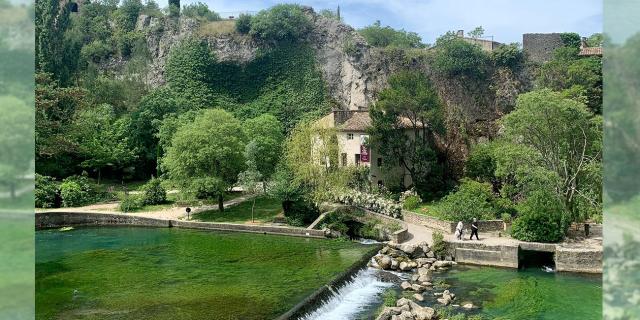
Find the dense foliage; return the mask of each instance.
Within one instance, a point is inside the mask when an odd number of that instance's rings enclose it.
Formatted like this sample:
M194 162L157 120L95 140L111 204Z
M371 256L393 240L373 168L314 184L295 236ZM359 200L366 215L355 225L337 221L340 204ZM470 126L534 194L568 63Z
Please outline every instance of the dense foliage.
M230 113L219 109L210 109L200 113L193 122L183 123L179 125L162 160L162 167L167 173L169 178L182 188L204 197L214 196L218 198L220 211L223 211L223 201L224 193L229 190L236 181L238 175L244 168L244 158L243 153L246 143L246 137L242 129L241 122L233 117Z
M167 192L161 184L161 180L152 176L152 179L144 185L143 185L141 189L142 193L142 201L144 205L153 205L165 203L167 199Z
M440 73L450 77L463 76L473 79L483 79L487 74L487 64L489 60L488 56L478 45L470 43L466 41L452 32L449 32L437 39L435 47L436 52L434 60L434 68Z
M568 226L568 222L567 217L563 215L564 208L562 202L556 195L551 192L543 190L532 192L523 203L518 206L519 215L512 225L511 233L514 238L524 241L543 242L557 242L563 239Z
M469 180L463 180L456 190L444 197L441 201L439 210L441 215L450 221L458 221L469 222L474 218L481 220L487 220L496 219L496 209L494 206L494 195L490 184Z
M40 208L49 208L56 207L59 201L59 189L58 185L52 177L44 176L36 174L35 179L35 207Z
M219 14L209 9L209 7L205 3L199 2L188 4L183 7L181 12L183 16L194 18L199 20L208 21L217 21L222 19Z
M423 48L426 46L420 41L422 41L421 37L415 32L408 32L404 30L396 30L388 26L382 27L380 21L376 21L376 22L359 30L358 31L371 46L378 47L414 48Z
M296 4L278 4L266 10L262 10L251 19L251 26L249 34L258 39L269 41L297 41L301 39L308 33L311 28L311 22L303 11L301 6Z
M423 199L433 198L434 194L443 189L444 183L443 167L444 159L438 154L435 144L436 135L444 133L443 118L443 105L434 87L430 81L423 73L406 71L392 75L389 80L389 87L383 90L379 95L379 99L370 110L372 125L369 131L370 137L369 143L377 148L381 155L385 160L383 164L387 170L391 170L398 164L409 172L416 190ZM416 138L411 140L409 136Z

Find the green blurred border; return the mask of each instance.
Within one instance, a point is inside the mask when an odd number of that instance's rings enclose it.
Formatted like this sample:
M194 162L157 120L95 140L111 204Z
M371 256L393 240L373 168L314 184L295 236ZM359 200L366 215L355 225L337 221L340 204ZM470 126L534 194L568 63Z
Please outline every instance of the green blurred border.
M33 189L34 177L33 148L34 132L34 83L33 74L35 57L34 48L34 7L30 2L0 1L0 118L0 184L0 319L33 319L35 315L34 308L34 197Z
M604 0L604 27L605 39L603 71L605 132L604 137L604 237L603 314L605 319L640 319L640 120L640 0Z

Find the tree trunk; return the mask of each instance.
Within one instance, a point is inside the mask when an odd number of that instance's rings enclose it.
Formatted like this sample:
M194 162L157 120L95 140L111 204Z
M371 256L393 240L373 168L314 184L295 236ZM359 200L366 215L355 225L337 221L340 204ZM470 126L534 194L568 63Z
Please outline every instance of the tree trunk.
M100 185L101 175L101 170L99 167L98 172L98 179L97 183L98 187Z
M218 198L218 202L219 212L224 212L224 196L223 194L219 194Z
M255 222L254 217L254 210L256 199L255 195L253 198L252 209L251 208L252 223L254 223Z

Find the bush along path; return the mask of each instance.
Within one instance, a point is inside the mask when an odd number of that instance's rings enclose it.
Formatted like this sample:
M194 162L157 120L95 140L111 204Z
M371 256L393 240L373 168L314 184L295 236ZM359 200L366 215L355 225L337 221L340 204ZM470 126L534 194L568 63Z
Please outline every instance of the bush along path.
M390 243L384 246L372 260L368 266L384 270L412 273L409 281L404 281L400 284L404 297L397 300L394 306L385 306L375 320L403 319L408 320L422 320L437 319L437 309L422 305L429 295L436 297L438 307L450 306L457 296L448 289L437 293L439 285L432 282L432 273L444 271L455 266L457 262L451 261L439 260L440 252L436 253L437 248L429 246L426 242L414 244L396 244ZM472 304L465 304L461 308L473 308ZM410 295L411 299L406 298Z

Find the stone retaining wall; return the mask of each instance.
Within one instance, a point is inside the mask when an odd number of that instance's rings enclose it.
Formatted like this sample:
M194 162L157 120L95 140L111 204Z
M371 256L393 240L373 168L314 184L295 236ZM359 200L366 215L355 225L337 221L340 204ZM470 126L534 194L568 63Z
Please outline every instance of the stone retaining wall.
M571 272L594 273L602 273L603 269L603 250L571 248L565 248L558 246L554 258L555 258L556 270L562 272Z
M457 223L446 221L420 214L409 211L402 210L403 220L409 223L426 226L427 227L441 231L448 234L454 234Z
M363 257L354 263L350 268L336 276L332 281L316 290L302 301L276 319L279 320L289 320L298 319L314 310L326 300L330 298L339 287L343 285L353 277L357 272L366 267L371 258L382 248L382 244L372 245L371 250L366 253Z
M505 267L514 268L518 268L518 253L519 249L517 245L488 245L477 242L465 242L455 241L449 242L450 250L454 251L455 262L479 265Z
M443 220L409 211L403 210L403 220L410 223L421 225L444 232L444 233L451 234L455 233L457 222ZM479 220L478 223L479 233L487 232L504 231L504 224L503 220ZM470 234L470 223L464 223L465 233Z
M216 223L174 220L168 220L109 213L75 212L38 212L35 216L35 221L36 229L55 228L67 226L124 226L169 227L215 230L259 233L309 237L324 238L326 234L321 230L309 230L302 228L279 226L267 226L224 223Z

